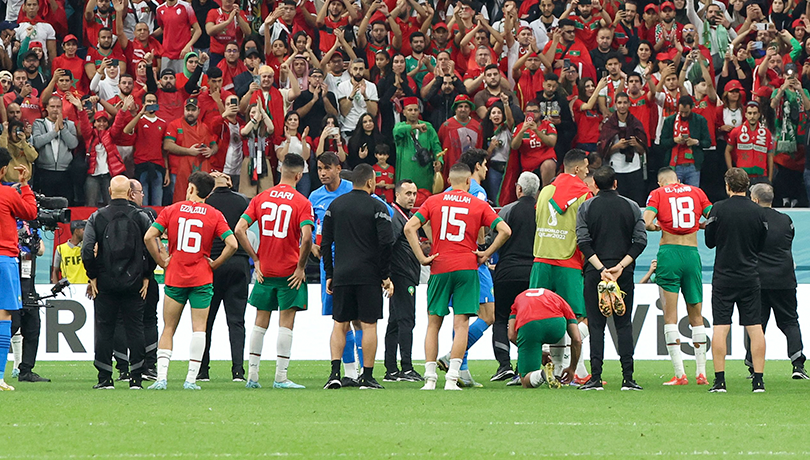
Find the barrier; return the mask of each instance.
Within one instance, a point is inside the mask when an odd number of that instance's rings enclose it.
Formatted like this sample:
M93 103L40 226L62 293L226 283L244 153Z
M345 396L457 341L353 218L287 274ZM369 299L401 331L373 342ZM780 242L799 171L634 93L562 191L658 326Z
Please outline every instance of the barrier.
M86 285L75 285L66 290L66 296L49 301L49 308L41 308L42 330L38 359L42 361L57 360L93 360L94 327L93 322L93 302L85 297ZM663 335L663 314L659 306L659 293L656 285L636 285L634 306L632 310L636 359L667 359L667 353ZM329 339L333 324L330 317L321 316L320 285L309 285L309 309L296 315L292 360L330 360ZM413 360L424 360L423 341L427 325L426 284L417 287L417 313L414 337ZM230 349L224 311L221 307L214 326L211 354L213 360L230 360ZM786 341L772 319L766 334L768 359L786 359ZM181 320L175 339L174 359L187 360L191 330L190 316L186 311ZM734 324L730 332L728 353L731 359L743 359L745 352L743 346L743 328ZM685 305L682 300L679 306L679 330L682 336L682 350L688 359L693 353ZM277 315L273 314L265 340L264 359L274 360L277 329ZM470 359L492 359L491 332L487 331L483 338L470 352ZM807 306L810 299L810 285L799 285L799 318L810 318L810 310ZM448 318L440 335L440 352L444 353L450 350L452 323ZM384 347L382 338L386 327L388 304L386 299L384 309L386 317L378 323L379 340L377 359L382 361ZM706 326L711 324L710 298L712 286L704 285L704 315ZM614 345L609 345L613 336L609 331L606 348L606 359L619 359ZM245 322L248 337L255 317L255 309L248 306ZM159 326L162 330L162 305L163 293L161 288L161 299L158 308ZM42 294L48 293L51 285L38 285L37 289ZM810 337L810 326L804 321L805 337ZM512 353L516 358L516 350L513 346ZM736 312L732 321L737 322Z

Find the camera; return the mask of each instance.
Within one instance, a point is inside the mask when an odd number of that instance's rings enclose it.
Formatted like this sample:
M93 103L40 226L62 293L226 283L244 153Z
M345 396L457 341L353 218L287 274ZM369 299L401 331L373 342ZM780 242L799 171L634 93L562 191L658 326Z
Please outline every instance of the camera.
M37 228L41 228L52 231L57 229L59 223L69 223L71 220L71 211L68 207L68 200L63 197L47 197L40 194L36 194L37 205L38 207Z

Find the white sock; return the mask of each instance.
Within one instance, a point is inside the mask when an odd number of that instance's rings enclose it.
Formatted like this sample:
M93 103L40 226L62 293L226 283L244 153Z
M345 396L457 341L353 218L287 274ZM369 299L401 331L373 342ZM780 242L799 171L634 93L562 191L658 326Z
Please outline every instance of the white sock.
M11 349L14 357L13 364L13 369L18 369L21 362L22 356L22 337L19 331L11 337Z
M676 324L664 324L664 331L665 341L670 358L674 368L675 376L679 378L685 374L683 360L680 348L680 344L678 328Z
M344 363L344 366L345 376L352 379L356 379L358 378L358 374L356 365L356 361L351 363Z
M287 370L289 365L293 334L292 329L281 327L279 329L277 341L277 363L276 368L275 381L279 382L283 382L287 380Z
M589 375L589 373L584 363L584 347L581 347L580 354L577 364L575 375L583 378ZM583 344L589 335L589 331L588 326L583 322L578 323L578 327Z
M157 380L167 380L168 369L172 353L172 351L167 349L158 349L156 354L157 356Z
M554 372L559 373L563 368L562 366L565 349L565 342L566 337L562 338L559 342L550 345L549 350L550 357L554 366Z
M543 369L534 371L529 374L529 380L530 384L534 389L546 382L545 373Z
M193 332L192 334L190 346L188 371L186 379L186 382L192 383L196 383L196 379L200 368L205 346L205 334L204 330L199 332Z
M570 348L571 340L567 333L564 336L565 343L565 347L563 350L563 355L561 365L561 367L558 372L563 371L561 370L570 366L570 358L571 360Z
M258 382L259 378L259 369L263 345L263 342L267 329L254 325L249 341L249 360L248 379L249 381Z
M446 375L446 380L452 381L457 382L460 374L460 368L463 360L456 358L451 358L449 367L448 371Z
M437 362L425 362L425 380L429 379L436 380L438 379L437 368Z
M707 347L706 348L707 338L705 330L705 326L692 326L692 336L696 362L696 375L706 375Z

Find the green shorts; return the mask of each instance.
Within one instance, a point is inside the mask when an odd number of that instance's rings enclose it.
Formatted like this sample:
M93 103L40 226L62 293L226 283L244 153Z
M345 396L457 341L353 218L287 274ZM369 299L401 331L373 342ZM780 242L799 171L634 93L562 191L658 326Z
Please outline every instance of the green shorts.
M209 308L213 295L213 287L210 283L205 285L193 287L174 287L167 285L164 288L164 294L184 306L188 302L193 309L202 309Z
M664 291L675 293L682 291L686 304L694 304L703 302L702 277L702 264L697 247L668 244L660 246L657 256L656 282Z
M429 315L447 316L450 312L449 304L452 297L454 314L477 315L479 307L479 296L480 284L477 270L462 270L430 275L428 283L427 295Z
M542 367L543 347L544 344L554 344L559 342L566 334L567 326L566 318L559 317L531 321L520 327L517 332L518 360L517 364L519 376L524 376L531 372L538 370Z
M308 293L306 283L302 283L298 290L294 290L289 287L287 278L281 277L265 277L262 283L255 283L248 302L259 310L268 311L287 310L293 308L297 310L307 310Z
M571 307L575 315L582 318L587 317L584 300L584 287L582 271L578 269L556 266L540 262L534 262L531 270L529 287L533 289L540 288L549 289L562 297Z

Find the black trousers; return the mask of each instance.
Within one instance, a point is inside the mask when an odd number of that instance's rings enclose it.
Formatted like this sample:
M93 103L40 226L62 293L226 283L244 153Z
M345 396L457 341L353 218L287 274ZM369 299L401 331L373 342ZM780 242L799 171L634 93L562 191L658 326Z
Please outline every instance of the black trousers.
M495 312L495 320L492 330L492 342L494 355L499 364L499 368L511 367L510 352L510 343L508 339L508 322L512 305L516 297L525 290L529 288L529 279L524 280L499 280L494 282Z
M806 358L803 352L803 344L798 320L796 288L791 289L761 289L761 312L762 328L764 332L769 321L771 312L773 312L778 327L786 337L788 357L793 364L800 367L804 365ZM750 339L746 331L744 338L746 350L745 364L749 367L753 367L750 346Z
M22 345L22 353L21 362L19 368L21 375L31 371L35 366L39 342L41 325L41 321L39 308L33 308L25 307L20 310L12 311L12 336L19 330L23 338Z
M646 203L647 194L646 185L644 181L644 172L640 169L636 171L628 173L616 173L617 187L617 192L621 195L634 201L640 206L644 206Z
M398 371L397 362L397 350L399 349L402 371L413 370L412 359L413 331L415 324L415 290L418 283L413 283L401 276L392 275L391 280L394 286L394 293L389 302L389 316L385 336L385 350L384 355L386 371L393 373Z
M52 171L41 169L37 169L34 178L35 190L46 196L53 197L63 197L67 198L71 205L75 205L73 183L69 171Z
M95 359L94 364L98 371L99 381L111 378L115 328L119 312L123 315L124 327L127 338L127 346L131 363L131 383L140 383L145 353L143 316L144 302L137 290L130 292L99 292L94 302L95 318Z
M156 354L159 335L158 330L157 305L159 301L159 286L153 276L150 282L144 302L144 313L143 322L144 330L145 356L143 370L154 369L156 365L157 358ZM113 355L116 361L116 369L120 372L129 372L129 361L126 330L125 331L123 313L119 312L116 324L114 339L114 348Z
M605 329L608 319L602 315L598 307L598 297L597 286L601 279L600 273L594 270L587 270L584 277L584 297L586 308L590 338L590 363L592 376L599 378L602 374L604 356L605 336ZM612 315L618 340L618 351L622 368L623 377L631 380L634 370L634 364L633 355L634 351L632 321L634 293L633 270L625 269L618 281L620 287L626 294L624 301L626 305L626 313L622 316ZM607 267L614 266L608 261L603 261Z
M248 294L248 285L250 277L248 257L236 256L231 258L213 273L213 296L207 320L206 335L206 344L201 366L201 372L207 372L209 368L210 356L211 336L214 322L221 303L224 303L225 314L229 332L232 360L232 374L244 374L245 322L245 316Z

